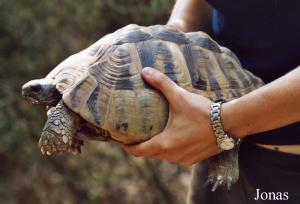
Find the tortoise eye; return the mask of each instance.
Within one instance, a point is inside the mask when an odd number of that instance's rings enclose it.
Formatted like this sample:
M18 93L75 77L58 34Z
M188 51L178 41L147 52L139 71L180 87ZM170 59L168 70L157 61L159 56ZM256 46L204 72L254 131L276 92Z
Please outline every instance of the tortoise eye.
M41 85L38 84L36 85L31 86L31 90L36 93L40 91L41 89Z

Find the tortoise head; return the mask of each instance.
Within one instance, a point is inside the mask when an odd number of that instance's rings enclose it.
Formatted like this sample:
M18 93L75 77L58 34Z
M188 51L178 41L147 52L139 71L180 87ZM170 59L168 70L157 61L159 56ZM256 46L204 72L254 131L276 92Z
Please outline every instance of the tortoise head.
M89 67L97 58L96 56L92 55L95 50L94 45L89 48L80 52L69 57L54 68L45 78L32 80L23 85L22 90L22 96L27 100L34 104L40 104L44 105L55 106L62 97L63 91L81 79L86 75L86 71Z
M51 106L56 105L61 98L61 94L57 91L56 86L53 80L46 78L42 79L38 79L32 80L28 82L22 86L22 95L25 99L34 104L51 105Z

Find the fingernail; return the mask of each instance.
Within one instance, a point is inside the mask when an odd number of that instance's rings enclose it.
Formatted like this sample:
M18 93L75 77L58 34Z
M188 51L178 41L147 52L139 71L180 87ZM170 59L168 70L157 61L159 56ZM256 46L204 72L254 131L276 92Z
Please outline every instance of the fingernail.
M154 69L147 67L142 70L144 76L145 76L150 78L154 71Z

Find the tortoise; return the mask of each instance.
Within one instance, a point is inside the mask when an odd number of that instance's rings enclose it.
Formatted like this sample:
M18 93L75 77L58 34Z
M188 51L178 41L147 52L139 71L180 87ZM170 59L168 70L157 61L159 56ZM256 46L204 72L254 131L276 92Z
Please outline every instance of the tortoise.
M30 81L22 86L22 96L34 104L40 104L48 106L48 119L43 130L39 143L42 153L49 155L59 154L67 152L79 153L84 140L111 140L126 144L133 144L147 140L163 130L168 120L168 104L163 95L144 81L141 76L141 72L144 67L152 67L166 74L169 78L188 91L204 96L214 101L220 99L227 101L237 98L254 90L263 85L263 81L243 68L234 53L227 48L220 46L207 34L203 32L194 32L184 33L171 26L157 25L145 27L132 24L105 36L86 49L68 58L52 70L45 78ZM208 182L213 183L215 188L219 185L229 185L238 179L238 161L237 148L208 159L209 167L209 172Z

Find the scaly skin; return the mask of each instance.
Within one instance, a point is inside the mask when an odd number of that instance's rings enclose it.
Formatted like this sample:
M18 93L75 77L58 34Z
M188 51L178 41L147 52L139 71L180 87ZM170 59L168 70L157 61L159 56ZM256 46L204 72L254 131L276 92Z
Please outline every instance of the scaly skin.
M66 107L61 100L56 106L49 109L48 114L48 119L44 127L41 137L39 141L39 145L42 153L48 155L48 156L56 154L61 154L66 152L70 152L74 154L80 153L80 148L82 144L83 146L83 141L75 139L76 134L80 125L80 119L78 115L71 111Z
M211 184L211 190L214 191L220 186L226 186L229 191L231 186L231 185L237 182L239 175L238 155L239 147L239 143L238 146L233 149L229 151L225 151L221 154L212 157L207 160L208 164L208 170L209 172L206 184Z

